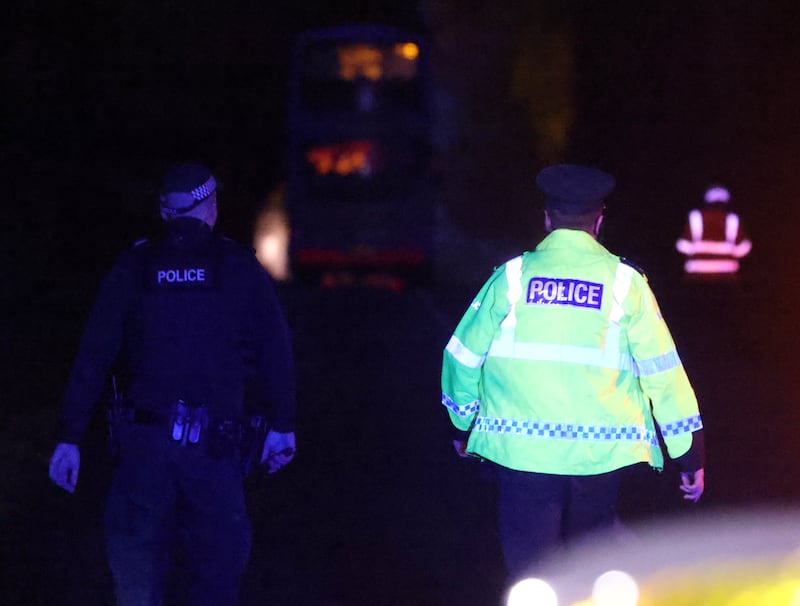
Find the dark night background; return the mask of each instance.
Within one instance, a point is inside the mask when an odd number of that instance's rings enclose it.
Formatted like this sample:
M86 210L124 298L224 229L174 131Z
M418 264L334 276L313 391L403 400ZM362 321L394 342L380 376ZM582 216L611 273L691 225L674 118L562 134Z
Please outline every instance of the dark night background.
M786 226L794 216L793 152L800 87L793 73L798 59L798 10L790 3L701 2L691 7L623 2L613 8L587 3L532 2L525 9L512 2L374 2L368 9L333 3L326 8L304 2L165 2L156 10L136 2L88 3L78 8L71 3L50 0L12 4L3 43L4 80L3 165L8 201L4 248L37 269L32 273L18 263L3 264L16 293L42 294L37 280L50 273L94 284L96 276L72 267L100 269L102 261L153 223L152 194L163 167L176 159L195 158L210 163L226 184L229 209L221 226L243 241L249 238L253 215L266 194L282 179L287 62L293 34L309 26L372 20L420 28L433 36L438 85L455 100L456 111L442 111L439 121L458 124L442 154L443 200L454 220L475 236L528 242L539 216L519 220L536 196L528 181L543 162L532 145L523 102L512 91L510 67L529 47L525 42L559 30L572 51L571 66L565 76L573 83L568 101L575 115L566 147L556 159L596 164L617 175L620 185L613 204L621 231L636 225L635 233L609 234L646 266L671 253L672 242L686 212L711 181L728 184L753 229L769 228L777 205ZM781 263L780 238L762 237L753 254ZM547 66L551 58L543 54L538 64ZM536 96L547 99L546 87Z
M0 410L0 459L6 462L0 497L2 557L16 563L1 575L5 603L108 603L110 591L97 524L106 472L100 446L84 449L84 490L71 498L49 485L46 476L56 407L97 282L123 248L155 227L155 187L164 168L178 159L207 162L224 182L219 228L246 243L263 199L283 179L285 84L291 39L306 27L357 21L376 21L422 29L432 36L436 82L448 100L437 119L447 125L437 159L439 200L460 243L459 266L446 266L430 290L408 293L325 293L280 286L297 342L301 456L284 475L251 486L257 542L244 594L250 604L488 604L498 575L486 494L475 490L480 473L451 460L437 389L441 350L473 290L508 253L534 244L541 232L533 174L550 159L595 164L616 175L619 187L610 200L605 244L646 268L700 399L708 430L708 491L699 513L725 506L795 502L800 496L793 460L797 459L798 285L795 254L800 146L800 9L790 1L699 3L451 1L343 3L170 0L153 5L128 0L16 2L5 8L1 147L4 209L0 263L3 308ZM755 245L736 284L720 289L684 284L674 245L688 210L700 201L705 187L718 180L727 186ZM566 82L573 119L564 148L536 146L531 107L512 84L521 58L533 53L549 82ZM681 507L669 471L644 481L622 507L631 520L666 514L700 515ZM389 391L405 407L398 417L378 404ZM541 102L559 93L523 76ZM566 55L535 54L545 48L568 48ZM563 46L537 46L543 39L563 41Z

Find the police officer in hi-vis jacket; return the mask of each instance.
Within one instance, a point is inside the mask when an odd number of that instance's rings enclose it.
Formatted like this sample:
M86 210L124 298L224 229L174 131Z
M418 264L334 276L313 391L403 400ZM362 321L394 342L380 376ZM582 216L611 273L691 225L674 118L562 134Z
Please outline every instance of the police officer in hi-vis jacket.
M161 184L161 213L166 229L160 238L138 242L119 259L99 289L64 395L55 450L50 462L50 478L71 493L76 488L80 466L79 446L112 368L124 367L126 399L116 407L113 425L119 455L106 505L106 547L118 605L161 605L164 577L175 541L182 546L191 584L187 591L191 605L235 605L240 578L249 557L251 531L245 503L239 441L251 418L267 418L270 429L257 456L274 473L291 461L294 454L294 373L289 331L272 282L252 251L212 231L217 218L216 180L205 166L181 163L168 171Z
M597 242L605 200L616 184L613 177L597 169L573 165L555 165L542 170L536 182L545 195L545 222L548 234L532 252L526 252L497 268L472 301L446 346L443 357L442 401L457 432L453 444L459 456L479 456L490 466L497 485L497 519L502 551L511 582L531 572L531 566L554 548L589 532L613 527L621 475L624 469L642 462L660 470L664 462L657 435L656 423L669 453L681 471L680 487L685 499L696 502L704 490L702 423L696 397L645 276Z

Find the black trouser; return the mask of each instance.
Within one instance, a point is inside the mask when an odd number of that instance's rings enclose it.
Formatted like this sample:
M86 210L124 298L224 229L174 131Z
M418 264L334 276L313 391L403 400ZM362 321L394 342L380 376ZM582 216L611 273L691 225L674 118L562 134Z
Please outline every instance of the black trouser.
M106 537L109 562L114 579L117 605L157 606L162 603L165 575L170 565L170 557L177 544L182 548L189 576L188 603L193 605L225 606L237 604L240 578L245 569L250 551L251 531L246 509L241 473L235 457L213 458L199 445L184 445L170 440L165 428L134 425L126 429L121 439L120 461L114 475L106 509Z
M616 519L615 511L623 470L592 476L569 476L516 471L497 465L492 465L497 488L497 515L499 538L510 581L521 578L530 572L533 565L553 550L590 532L612 527Z

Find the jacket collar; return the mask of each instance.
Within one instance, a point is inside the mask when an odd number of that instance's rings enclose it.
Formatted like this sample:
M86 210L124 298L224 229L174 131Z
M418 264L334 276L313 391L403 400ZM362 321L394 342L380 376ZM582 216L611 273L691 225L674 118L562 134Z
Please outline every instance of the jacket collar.
M191 217L182 217L170 220L166 224L167 237L175 241L180 242L192 243L202 241L208 238L212 234L212 230L208 224L199 219Z
M550 250L563 248L567 248L573 250L583 250L597 252L609 252L595 238L586 232L581 230L565 229L556 229L549 234L537 245L536 250Z

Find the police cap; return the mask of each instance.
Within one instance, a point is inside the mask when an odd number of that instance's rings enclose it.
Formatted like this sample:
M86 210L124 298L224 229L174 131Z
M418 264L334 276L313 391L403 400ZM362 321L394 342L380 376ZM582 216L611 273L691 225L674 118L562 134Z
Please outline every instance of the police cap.
M544 168L536 177L537 186L545 195L545 207L552 210L556 210L565 214L582 214L601 209L603 200L614 190L616 182L615 178L601 170L591 167L568 164L561 164Z
M196 207L213 194L217 190L217 185L213 175L209 169L202 164L178 164L170 168L162 178L160 193L162 210L171 215L177 215L185 213Z

